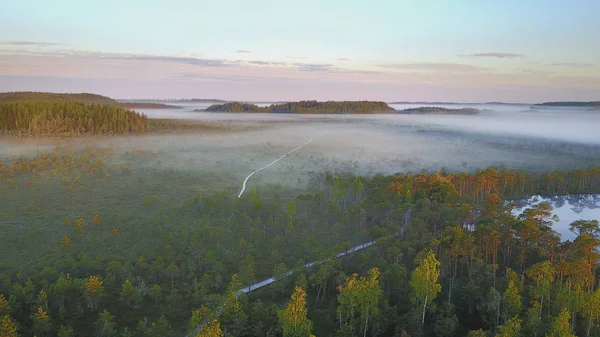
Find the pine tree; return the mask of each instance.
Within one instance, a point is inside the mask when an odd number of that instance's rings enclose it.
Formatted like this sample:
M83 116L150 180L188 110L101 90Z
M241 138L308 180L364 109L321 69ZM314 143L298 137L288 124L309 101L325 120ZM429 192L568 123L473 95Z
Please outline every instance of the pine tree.
M114 337L116 334L116 324L114 321L114 317L107 310L103 310L99 315L99 317L95 324L97 332L97 336L104 337Z
M127 279L126 279L122 286L122 289L120 293L120 299L127 305L131 307L135 306L139 303L141 299L141 295L138 289Z

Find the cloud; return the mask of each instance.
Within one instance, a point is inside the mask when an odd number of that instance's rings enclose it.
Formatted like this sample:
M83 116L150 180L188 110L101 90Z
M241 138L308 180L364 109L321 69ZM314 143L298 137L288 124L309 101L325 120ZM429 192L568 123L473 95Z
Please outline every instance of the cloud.
M232 62L222 59L207 59L196 57L165 56L159 55L134 54L122 53L110 53L91 51L73 50L38 51L24 50L20 50L16 54L35 56L46 56L63 57L107 60L130 61L143 61L166 62L176 63L206 67L227 67L232 65Z
M150 55L146 56L137 55L129 56L115 55L117 56L112 56L104 57L102 58L107 58L119 60L127 60L150 61L157 61L179 63L194 65L205 67L226 67L231 65L225 60L213 59L208 59L185 57L157 56Z
M399 70L411 70L424 71L447 72L477 72L482 70L486 70L487 68L478 67L470 65L465 64L451 63L403 63L401 64L379 64L378 66L383 68L387 68Z
M298 70L308 72L326 72L334 70L332 64L315 64L297 63L292 64L297 67Z
M472 54L460 55L458 56L467 57L481 57L500 58L508 58L506 59L521 58L525 57L527 56L523 54L511 53L491 52L487 52L489 53L478 53Z
M596 65L597 64L587 63L575 63L567 62L565 63L559 63L551 64L551 66L566 67L587 68L595 67Z
M62 43L52 42L32 41L25 41L21 40L19 41L8 41L0 42L0 44L18 46L37 46L41 47L50 46L55 46L66 45Z
M308 59L308 57L302 56L285 56L286 59Z
M523 73L536 75L547 76L551 75L555 75L557 74L556 72L546 71L535 70L527 69L521 69L520 71Z
M255 52L248 50L247 50L237 50L236 53L239 54L250 54Z
M340 57L341 58L337 58L336 60L341 61L345 61L350 60L348 58Z

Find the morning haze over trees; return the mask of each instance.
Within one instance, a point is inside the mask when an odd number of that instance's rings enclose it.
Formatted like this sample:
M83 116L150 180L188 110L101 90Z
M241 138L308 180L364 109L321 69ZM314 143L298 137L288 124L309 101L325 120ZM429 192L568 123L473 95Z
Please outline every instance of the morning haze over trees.
M600 167L588 166L572 171L523 171L492 167L466 172L448 170L365 175L349 172L312 171L307 188L271 186L250 189L240 197L210 172L173 169L174 160L138 149L123 150L87 135L125 135L152 132L153 119L129 110L95 101L98 96L45 96L36 100L27 94L0 104L0 128L6 141L17 142L21 136L64 136L75 137L75 142L0 157L0 211L3 218L0 251L0 336L7 336L140 336L159 337L266 336L302 337L319 336L600 336L600 290L598 283L600 228L596 220L578 220L569 225L576 239L564 241L551 225L557 220L550 204L540 203L513 215L514 200L537 194L550 195L600 193ZM386 107L380 102L303 102L273 105L265 110L307 113L367 112ZM374 239L377 243L361 251L338 258L339 253ZM240 290L272 276L278 281L247 293ZM207 174L202 191L193 183ZM232 130L212 128L221 135ZM199 130L189 128L186 137ZM305 263L320 261L305 269Z

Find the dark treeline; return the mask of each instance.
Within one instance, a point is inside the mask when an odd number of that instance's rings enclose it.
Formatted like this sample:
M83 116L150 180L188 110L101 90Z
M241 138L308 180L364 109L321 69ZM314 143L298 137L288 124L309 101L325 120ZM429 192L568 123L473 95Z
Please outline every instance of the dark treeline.
M398 113L403 114L451 114L468 115L472 115L480 113L480 109L470 108L466 108L454 109L439 107L419 107L417 108L412 108L400 110L399 109Z
M327 114L350 113L363 113L367 114L376 113L395 113L396 111L384 102L372 101L329 101L325 102L311 101L301 101L297 102L291 102L287 103L273 104L267 107L260 107L254 104L234 103L217 104L209 106L205 111L214 112L252 112L275 113L289 113L312 114Z
M61 136L119 133L139 132L146 130L148 126L148 120L145 116L132 111L112 106L96 104L88 104L64 100L62 101L27 101L11 103L0 103L0 131L5 133L33 135L38 136Z
M531 107L586 107L593 107L600 108L600 101L580 102L582 101L558 101L556 102L546 102L538 104L535 104Z
M546 204L534 207L517 217L510 213L512 205L503 203L505 196L523 196L556 190L562 193L599 192L597 169L540 175L489 169L472 174L424 173L374 177L336 176L314 177L312 190L290 199L276 191L259 192L254 190L239 199L227 191L204 195L182 204L157 207L155 197L144 198L145 213L125 216L65 214L49 231L33 231L23 236L27 241L6 240L0 267L0 332L7 336L109 336L182 336L190 330L196 336L315 336L545 336L599 335L600 295L596 280L597 248L600 232L597 221L579 221L571 225L578 238L572 242L560 242L559 236L552 228L552 209ZM108 171L98 155L52 153L1 165L3 193L21 193L32 173L74 171L86 175L92 162L95 172ZM307 262L327 258L360 242L380 238L378 245L356 255L319 264L306 271L300 266ZM273 275L281 279L278 283L249 295L235 296L237 289ZM61 189L52 184L57 193L77 193L78 188ZM112 179L127 178L128 171L112 172ZM403 236L393 236L408 221ZM291 276L283 277L288 269L295 269ZM101 173L88 178L101 179ZM201 330L193 331L202 322Z

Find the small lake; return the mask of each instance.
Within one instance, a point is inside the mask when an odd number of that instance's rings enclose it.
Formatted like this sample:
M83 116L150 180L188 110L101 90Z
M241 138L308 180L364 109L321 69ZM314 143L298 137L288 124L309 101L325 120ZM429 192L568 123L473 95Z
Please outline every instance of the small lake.
M569 226L572 222L579 220L600 220L600 194L589 194L585 195L544 196L535 195L527 199L514 200L519 206L511 212L515 215L519 215L526 209L542 202L546 202L553 207L553 214L557 214L560 220L552 225L553 229L560 233L563 241L576 239L576 235L570 231Z

